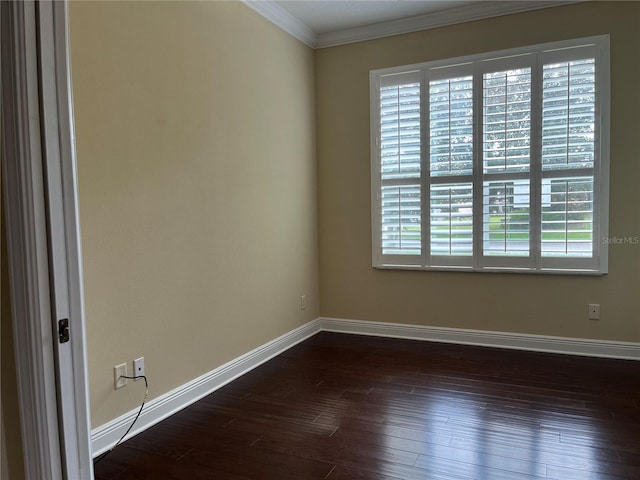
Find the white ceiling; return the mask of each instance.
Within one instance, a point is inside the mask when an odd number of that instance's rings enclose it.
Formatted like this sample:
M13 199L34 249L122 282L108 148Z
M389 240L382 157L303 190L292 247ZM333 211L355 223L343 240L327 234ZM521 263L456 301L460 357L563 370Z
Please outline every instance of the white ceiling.
M320 48L432 28L468 21L573 3L580 0L557 1L553 0L502 0L496 1L484 0L330 0L242 0L249 6L297 38L314 48Z

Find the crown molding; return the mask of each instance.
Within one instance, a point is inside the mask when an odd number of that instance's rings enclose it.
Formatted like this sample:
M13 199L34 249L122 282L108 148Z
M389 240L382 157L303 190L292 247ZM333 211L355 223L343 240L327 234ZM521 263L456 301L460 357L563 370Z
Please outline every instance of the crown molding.
M283 30L312 48L317 48L318 42L318 35L309 27L280 6L274 0L242 0L243 3L270 21Z
M419 31L472 21L535 10L577 3L583 0L555 1L488 1L475 4L461 6L444 11L359 27L355 28L320 34L315 48L324 48Z
M320 34L316 33L304 23L292 15L273 0L242 0L243 3L294 37L314 49L324 48L380 38L477 20L570 4L579 3L586 0L512 1L484 1L480 3L452 8L444 11L359 27Z

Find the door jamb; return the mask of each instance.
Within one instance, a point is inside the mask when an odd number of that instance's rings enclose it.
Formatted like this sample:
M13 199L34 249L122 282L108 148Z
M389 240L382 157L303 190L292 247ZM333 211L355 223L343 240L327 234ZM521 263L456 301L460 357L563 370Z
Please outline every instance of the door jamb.
M82 279L72 101L69 68L67 2L27 2L2 2L2 67L3 183L9 270L19 403L26 479L93 479L91 456ZM67 344L58 346L57 326L58 314L68 313L72 340ZM60 374L60 367L72 369ZM48 44L54 48L42 48Z

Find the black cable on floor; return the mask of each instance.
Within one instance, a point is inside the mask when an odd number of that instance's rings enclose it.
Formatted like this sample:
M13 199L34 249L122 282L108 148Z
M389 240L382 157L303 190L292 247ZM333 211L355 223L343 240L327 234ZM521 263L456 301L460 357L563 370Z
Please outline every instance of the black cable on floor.
M144 398L139 410L135 418L127 430L111 449L104 453L94 461L94 465L101 461L119 445L131 430L138 419L142 411L148 396L148 382L146 376L143 375L130 377L131 376L123 376L119 377L122 378L135 380L140 378L144 379L146 389Z

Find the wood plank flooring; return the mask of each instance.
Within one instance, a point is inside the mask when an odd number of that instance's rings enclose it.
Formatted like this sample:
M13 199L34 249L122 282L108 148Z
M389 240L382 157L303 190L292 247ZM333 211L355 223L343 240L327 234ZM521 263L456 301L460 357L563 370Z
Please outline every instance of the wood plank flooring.
M125 443L96 465L96 480L154 479L279 480L327 479L332 480L495 480L587 480L640 479L640 362L590 358L329 333L320 333Z

